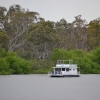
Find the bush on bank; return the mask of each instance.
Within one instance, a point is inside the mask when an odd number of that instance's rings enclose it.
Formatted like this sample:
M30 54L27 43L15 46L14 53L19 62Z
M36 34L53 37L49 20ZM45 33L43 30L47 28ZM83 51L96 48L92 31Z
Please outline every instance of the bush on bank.
M3 49L0 49L0 74L27 74L31 73L36 74L47 74L50 70L52 66L53 68L56 64L56 61L59 60L73 60L74 63L78 65L79 68L80 66L80 70L82 74L100 74L100 47L96 48L96 49L89 52L88 52L81 50L68 50L70 51L63 49L54 49L51 54L50 58L45 61L44 62L39 60L35 59L30 60L30 61L22 59L23 58L19 58L15 52L7 52Z
M55 66L55 64L49 60L45 61L46 62L43 62L39 60L38 60L34 59L36 60L31 60L31 66L32 70L31 68L31 73L36 74L46 74L50 71L51 67Z
M58 60L73 60L74 63L78 65L79 68L80 66L80 70L82 74L100 74L100 47L96 48L96 49L89 52L88 52L81 50L68 50L70 51L63 49L54 49L52 52L51 59L54 63L55 62Z
M26 74L30 73L31 69L30 64L29 62L21 58L19 58L15 52L6 52L6 51L2 49L1 51L0 49L0 74Z

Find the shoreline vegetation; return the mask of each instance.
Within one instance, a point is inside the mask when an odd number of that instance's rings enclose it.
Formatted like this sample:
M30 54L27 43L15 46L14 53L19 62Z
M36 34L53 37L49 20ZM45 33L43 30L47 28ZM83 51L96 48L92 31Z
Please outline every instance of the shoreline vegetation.
M100 74L100 47L98 47L98 48L89 52L88 52L81 50L70 50L68 51L64 49L54 49L51 54L50 58L46 61L41 61L36 59L32 60L26 60L18 56L16 52L9 52L4 49L0 49L0 75L4 75L17 74L46 74L50 71L51 67L55 66L57 60L60 59L72 59L76 65L77 64L80 68L81 74Z
M31 11L28 9L23 8L19 5L18 4L14 4L9 7L9 9L0 6L0 75L21 74L46 74L52 69L50 68L56 66L56 61L59 60L73 60L75 65L76 63L80 68L81 74L100 74L100 18L95 19L90 21L89 23L84 19L83 19L81 15L75 16L73 22L69 23L68 22L68 21L63 18L56 22L50 21L51 20L46 21L45 18L40 17L40 14L37 12Z

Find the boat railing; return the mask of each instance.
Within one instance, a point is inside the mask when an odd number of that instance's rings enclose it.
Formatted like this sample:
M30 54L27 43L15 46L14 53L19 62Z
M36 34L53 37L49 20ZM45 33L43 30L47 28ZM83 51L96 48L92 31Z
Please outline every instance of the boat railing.
M73 64L73 60L57 60L57 64Z

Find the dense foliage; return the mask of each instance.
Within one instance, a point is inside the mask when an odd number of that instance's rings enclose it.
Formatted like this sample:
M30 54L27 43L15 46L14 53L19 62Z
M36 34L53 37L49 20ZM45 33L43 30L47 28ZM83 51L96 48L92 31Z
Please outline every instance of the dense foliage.
M40 60L36 59L28 61L18 57L16 53L14 52L7 52L3 49L0 50L0 74L22 74L35 73L35 74L39 73L44 74L49 73L47 72L51 69L50 68L55 66L56 62L58 59L63 60L67 59L69 60L73 60L75 64L77 64L79 68L80 66L81 72L82 73L86 74L90 73L95 74L100 74L100 47L96 48L96 49L89 52L88 52L81 50L73 50L57 49L53 49L53 50L50 57L45 61L44 62Z
M9 38L7 34L1 29L0 30L0 47L7 49L9 49L7 47L9 40Z
M81 73L100 73L100 18L94 20L87 23L86 20L82 19L80 15L76 16L74 21L72 23L68 23L65 19L61 19L60 21L55 22L49 21L45 21L45 19L40 17L39 13L27 10L26 10L19 5L11 5L8 10L4 7L0 7L0 74L18 74L39 73L48 73L48 72L52 66L55 66L57 60L61 59L63 60L67 60L72 59L81 69Z
M12 52L7 52L3 49L0 49L0 74L27 74L31 72L31 67L29 62L23 59L18 57L16 53Z
M81 73L86 73L84 74L90 73L95 74L99 73L100 75L100 47L96 48L97 49L90 51L92 52L88 52L81 50L70 50L68 51L64 49L54 49L52 53L51 60L55 62L59 59L63 60L64 59L73 60L75 64L76 64L80 67L81 71Z

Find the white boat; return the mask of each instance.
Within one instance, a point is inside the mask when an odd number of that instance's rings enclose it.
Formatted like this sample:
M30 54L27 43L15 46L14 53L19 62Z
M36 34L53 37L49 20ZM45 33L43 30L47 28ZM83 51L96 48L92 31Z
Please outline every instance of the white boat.
M52 77L66 77L64 76L69 77L79 77L80 75L80 67L77 67L77 64L73 64L73 60L57 60L57 62L56 67L52 67L52 71L50 73L49 71L49 76Z

